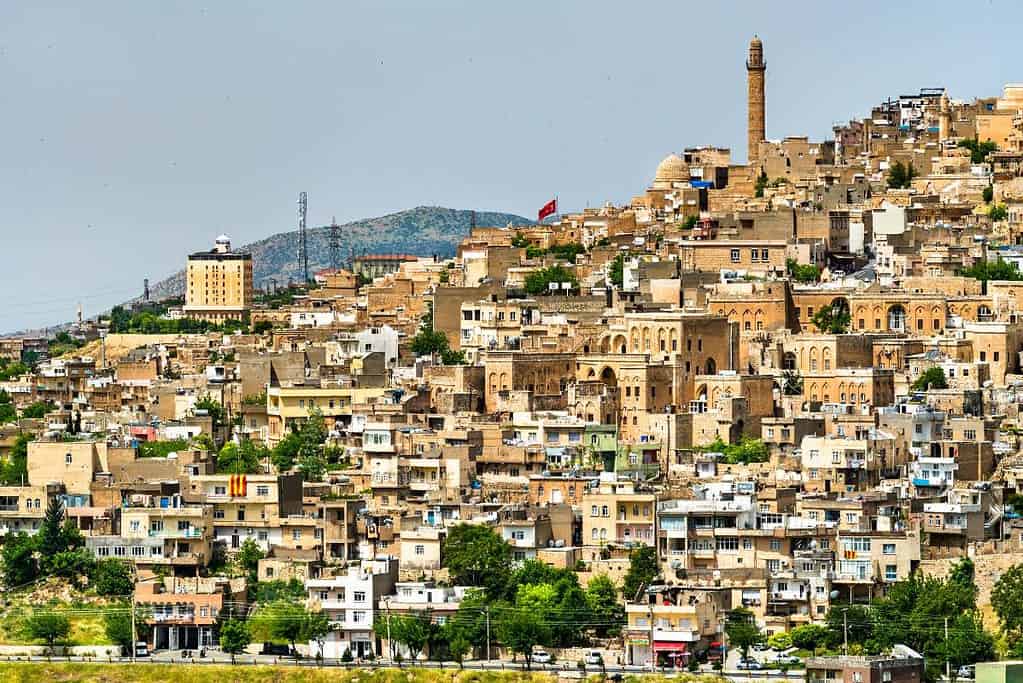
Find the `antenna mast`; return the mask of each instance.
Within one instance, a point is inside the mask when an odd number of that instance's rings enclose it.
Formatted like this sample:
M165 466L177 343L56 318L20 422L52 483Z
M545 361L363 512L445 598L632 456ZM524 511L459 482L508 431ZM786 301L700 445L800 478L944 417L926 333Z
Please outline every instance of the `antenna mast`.
M307 193L303 191L299 194L298 205L299 254L298 259L302 269L304 278L303 283L309 283L308 258L308 239L306 226L307 224Z
M336 222L336 218L332 216L332 222L328 229L328 248L330 267L336 271L341 267L341 228Z

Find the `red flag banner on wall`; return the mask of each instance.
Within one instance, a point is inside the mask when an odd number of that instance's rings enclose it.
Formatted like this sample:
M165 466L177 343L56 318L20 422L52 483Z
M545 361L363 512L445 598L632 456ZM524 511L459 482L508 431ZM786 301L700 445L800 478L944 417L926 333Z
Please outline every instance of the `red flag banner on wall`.
M232 497L243 497L247 495L247 479L245 474L232 474L229 479L229 495Z
M538 222L542 221L546 217L556 213L557 211L557 199L555 198L546 203L538 212Z

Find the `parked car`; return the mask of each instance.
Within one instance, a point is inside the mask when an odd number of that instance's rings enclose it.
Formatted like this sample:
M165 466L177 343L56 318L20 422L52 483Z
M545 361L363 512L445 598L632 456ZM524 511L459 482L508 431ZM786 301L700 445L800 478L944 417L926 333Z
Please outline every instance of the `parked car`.
M285 656L291 655L290 647L286 644L277 644L269 642L264 642L261 649L260 654L264 655Z
M736 666L737 669L744 670L759 670L763 668L761 664L757 660L750 658L752 659L741 659Z
M788 654L779 654L775 661L780 664L799 664L803 661L798 657L794 655Z
M150 653L149 652L148 645L146 641L138 641L135 646L135 657L148 657Z
M598 666L602 665L603 661L602 656L599 651L590 651L585 654L584 661L586 665L594 666Z
M957 678L974 679L975 675L975 667L971 665L965 665L958 668L957 674Z
M551 654L543 650L534 650L532 654L532 662L540 664L547 664L552 662L553 658Z

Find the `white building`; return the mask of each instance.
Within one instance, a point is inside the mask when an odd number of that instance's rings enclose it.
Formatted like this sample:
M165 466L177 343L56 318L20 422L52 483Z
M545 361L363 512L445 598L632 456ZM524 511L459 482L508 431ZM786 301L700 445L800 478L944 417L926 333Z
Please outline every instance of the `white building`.
M327 613L333 628L325 637L322 654L324 658L341 658L347 649L355 658L381 654L377 651L374 630L375 605L381 597L393 593L398 573L398 563L393 557L373 560L363 560L359 566L349 568L346 574L328 578L308 579L305 584L310 601ZM309 651L314 654L319 652L319 643L312 640L309 644Z

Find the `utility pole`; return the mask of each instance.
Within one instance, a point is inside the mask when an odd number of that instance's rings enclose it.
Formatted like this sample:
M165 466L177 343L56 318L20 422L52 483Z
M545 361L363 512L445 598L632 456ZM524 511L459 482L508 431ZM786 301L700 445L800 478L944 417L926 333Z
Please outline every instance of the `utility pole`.
M848 620L847 618L848 608L843 608L842 612L843 614L843 654L848 656Z
M388 647L391 653L391 658L393 662L394 656L394 645L391 639L391 619L389 607L389 602L388 600L387 615L387 633Z
M299 264L303 270L304 284L308 284L309 280L308 261L307 210L307 193L303 191L299 194L298 205L299 254L298 256Z
M649 637L650 663L650 671L655 673L657 665L657 655L654 646L655 639L654 624L654 620L652 606L648 610L648 615L650 624Z
M137 648L136 643L136 614L134 588L133 590L131 600L131 642L130 646L131 660L134 664L136 660L136 652Z
M950 660L948 654L948 640L949 636L948 625L948 619L946 616L944 619L944 628L946 659L946 679L951 681L950 668Z
M486 658L489 663L491 657L490 642L491 644L490 631L490 617L489 606L485 607L484 608L486 620Z

